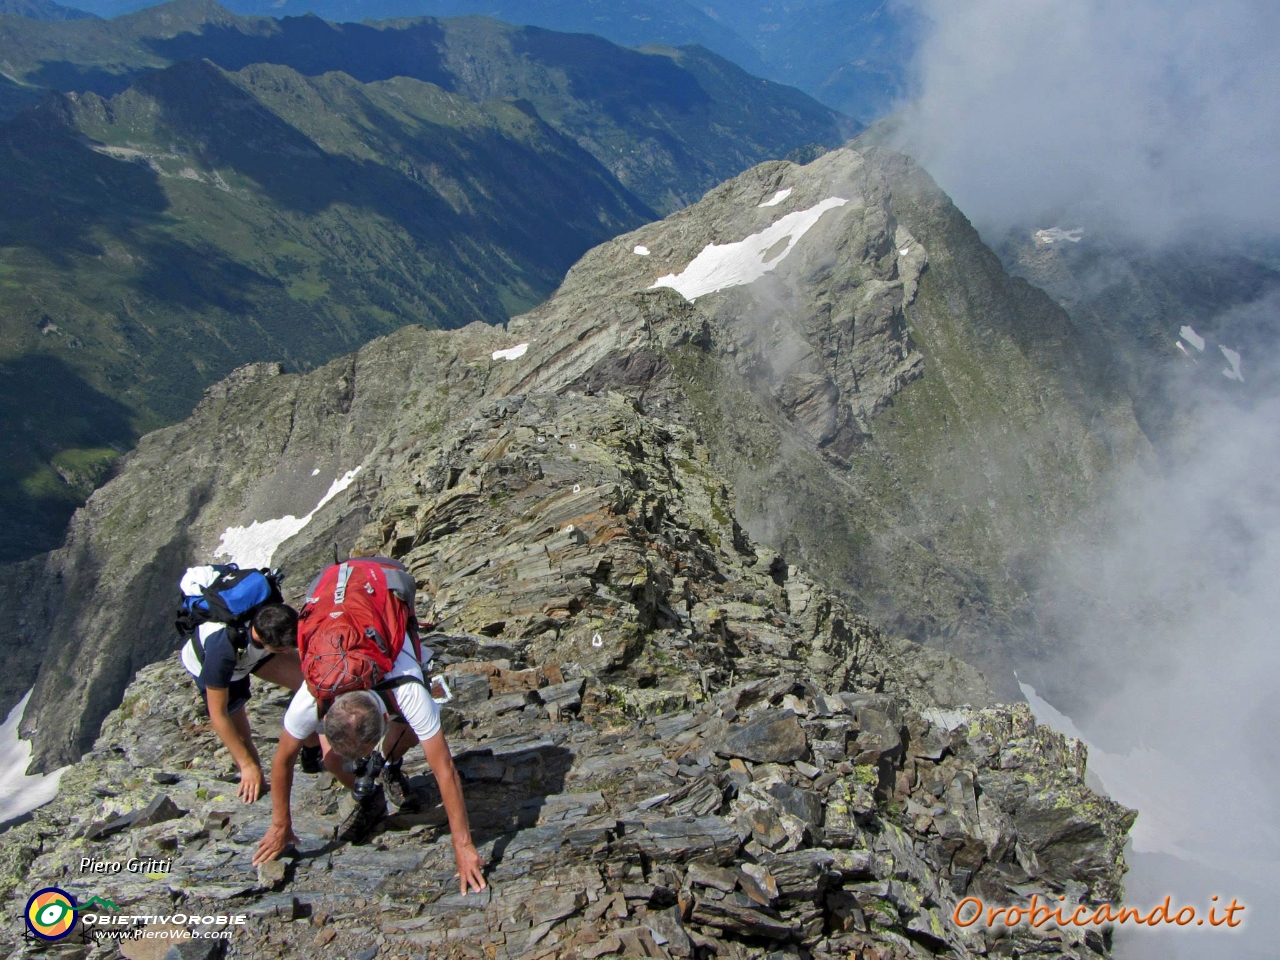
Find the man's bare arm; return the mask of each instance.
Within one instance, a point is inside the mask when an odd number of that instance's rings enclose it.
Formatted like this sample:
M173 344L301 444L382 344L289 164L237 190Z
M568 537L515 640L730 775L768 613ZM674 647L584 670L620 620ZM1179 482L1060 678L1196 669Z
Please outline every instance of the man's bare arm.
M282 730L272 765L272 825L259 844L253 859L254 865L278 858L290 844L298 842L292 830L290 802L295 763L304 742L294 737L286 730Z
M459 774L454 764L443 733L438 733L428 739L420 741L429 764L436 778L449 823L458 867L461 891L464 896L469 888L479 892L486 886L483 874L484 863L475 847L471 836L468 817Z
M223 744L227 747L241 774L240 797L247 803L255 802L260 795L263 782L260 758L250 736L248 739L228 712L229 700L229 688L207 687L205 693L211 725ZM242 717L242 725L247 728L247 723Z

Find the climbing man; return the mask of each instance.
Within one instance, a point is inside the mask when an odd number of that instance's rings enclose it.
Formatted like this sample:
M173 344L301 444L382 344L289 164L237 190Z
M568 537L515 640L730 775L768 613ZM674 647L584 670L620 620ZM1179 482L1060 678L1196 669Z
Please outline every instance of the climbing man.
M237 569L234 565L193 567L186 571L179 587L183 595L177 627L186 640L180 657L185 668L192 674L204 699L211 726L230 753L240 772L238 795L244 803L255 803L264 790L265 780L246 710L251 694L250 675L295 691L303 684L297 648L297 612L281 601L277 576L270 571ZM319 772L321 756L318 739L313 737L303 755L304 769Z
M255 852L254 865L277 858L297 839L292 830L291 797L294 761L307 738L319 731L325 767L356 795L357 807L345 825L342 839L361 842L387 814L387 792L399 807L409 794L401 768L402 757L416 738L435 777L449 822L462 894L485 889L484 864L472 840L460 778L440 727L439 710L426 685L414 605L416 583L401 563L383 558L351 559L327 568L313 583L299 618L299 646L305 683L297 691L288 709L272 766L273 823Z

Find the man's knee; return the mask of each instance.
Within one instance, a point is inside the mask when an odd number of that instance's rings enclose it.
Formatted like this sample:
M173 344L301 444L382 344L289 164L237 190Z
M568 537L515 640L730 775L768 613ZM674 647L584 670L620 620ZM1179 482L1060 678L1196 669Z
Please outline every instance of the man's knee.
M253 673L259 678L295 692L302 685L303 679L296 653L291 657L287 651L283 653L278 653L262 663Z

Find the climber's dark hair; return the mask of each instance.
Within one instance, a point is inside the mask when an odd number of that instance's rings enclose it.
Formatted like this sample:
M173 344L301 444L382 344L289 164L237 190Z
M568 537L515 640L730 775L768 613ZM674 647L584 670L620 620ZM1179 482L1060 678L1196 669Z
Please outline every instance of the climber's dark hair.
M252 623L260 641L266 648L283 649L297 647L297 635L298 613L291 607L281 603L264 604L254 615Z

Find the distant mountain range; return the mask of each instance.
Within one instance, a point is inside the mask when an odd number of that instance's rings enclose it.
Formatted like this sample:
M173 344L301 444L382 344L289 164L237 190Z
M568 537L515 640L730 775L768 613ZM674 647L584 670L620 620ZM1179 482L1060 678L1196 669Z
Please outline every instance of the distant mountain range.
M230 71L261 62L285 65L309 76L341 70L362 83L410 76L475 101L502 99L527 101L542 119L583 146L650 205L664 213L696 200L706 189L761 159L780 156L808 141L832 146L855 134L859 126L791 88L759 80L719 57L700 49L628 51L598 38L516 27L478 18L334 24L314 18L239 17L210 0L181 0L112 20L57 24L0 18L0 47L10 80L32 87L113 96L149 72L186 60L205 58Z
M878 0L744 0L726 5L700 5L684 0L232 0L226 5L237 14L288 17L312 13L327 20L353 22L424 16L445 17L479 14L513 24L537 26L558 31L595 34L625 46L699 44L754 74L796 87L831 107L867 123L884 114L905 90L907 68L921 21L911 6ZM84 0L80 7L102 17L114 17L151 6L146 0Z
M0 410L0 504L0 559L25 556L57 539L68 516L142 432L186 415L208 385L248 360L282 360L297 370L309 368L409 322L444 328L504 320L544 299L585 249L697 198L712 185L763 159L840 143L857 125L793 90L760 81L703 49L637 53L596 38L511 27L486 19L336 26L314 18L240 18L211 3L181 2L109 21L46 22L0 17L0 50L11 77L0 95L38 104L0 125L0 178L7 184L6 215L0 222Z
M0 0L0 16L14 16L46 21L63 21L85 19L96 19L95 15L83 10L60 5L50 0Z

